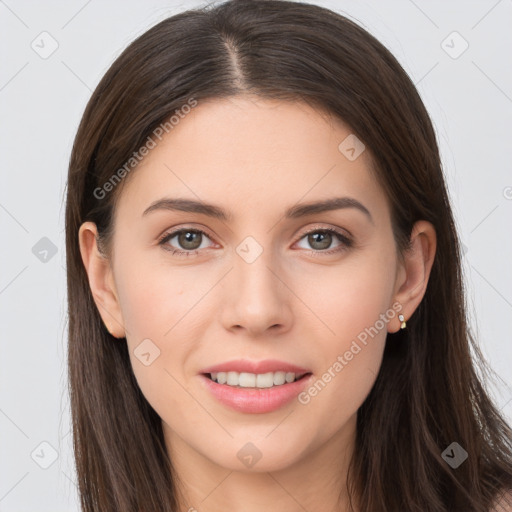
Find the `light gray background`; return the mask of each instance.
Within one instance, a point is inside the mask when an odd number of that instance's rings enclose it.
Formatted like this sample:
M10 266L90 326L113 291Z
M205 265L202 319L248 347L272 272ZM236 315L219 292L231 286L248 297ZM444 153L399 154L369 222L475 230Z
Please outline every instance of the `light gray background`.
M0 115L1 165L0 208L1 236L0 308L2 331L0 354L0 511L78 511L72 455L67 391L64 214L63 202L68 160L76 130L88 97L108 67L130 41L167 16L205 3L193 1L32 1L0 0ZM453 1L399 0L346 1L312 1L344 13L369 30L392 51L416 83L435 124L460 236L466 248L465 265L469 310L484 353L495 370L511 385L512 273L512 174L511 170L512 78L509 59L512 52L512 0ZM492 390L498 404L512 422L512 390L501 385ZM55 245L57 253L43 262L32 249L45 236ZM58 44L57 50L44 60L30 45L51 49L51 38L39 35L46 30ZM470 47L459 57L466 40Z

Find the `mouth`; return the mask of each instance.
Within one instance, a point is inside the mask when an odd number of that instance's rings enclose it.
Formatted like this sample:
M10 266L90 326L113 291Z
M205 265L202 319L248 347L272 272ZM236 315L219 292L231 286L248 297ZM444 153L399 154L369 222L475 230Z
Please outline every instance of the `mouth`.
M219 372L203 373L203 375L215 383L235 388L265 389L284 386L301 380L313 374L310 372L297 373L280 371L257 374L246 372L239 372L230 371L226 372Z
M200 376L205 390L209 393L221 404L240 413L251 414L257 414L270 413L288 405L310 384L314 378L312 372L298 373L280 371L263 374L240 373L228 371L224 372L201 373Z

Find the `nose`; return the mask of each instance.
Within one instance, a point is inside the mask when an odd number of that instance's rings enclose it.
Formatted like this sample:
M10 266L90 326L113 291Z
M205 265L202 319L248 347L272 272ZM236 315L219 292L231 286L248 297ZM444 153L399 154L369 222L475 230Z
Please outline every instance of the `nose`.
M227 276L227 282L223 289L221 320L224 328L231 331L244 330L251 336L269 335L270 331L281 333L291 328L292 316L290 300L293 295L286 284L286 277L280 267L272 258L271 252L264 250L256 260L249 263L235 253L233 267Z

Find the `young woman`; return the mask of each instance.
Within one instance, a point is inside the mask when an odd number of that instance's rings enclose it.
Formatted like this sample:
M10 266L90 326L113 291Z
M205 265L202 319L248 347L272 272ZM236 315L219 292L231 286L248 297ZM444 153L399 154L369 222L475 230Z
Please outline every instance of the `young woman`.
M512 431L491 399L479 372L486 365L468 328L461 270L461 253L432 124L414 86L394 57L371 35L351 21L322 7L289 1L237 0L172 16L140 36L117 58L92 95L77 133L69 167L66 219L69 320L69 371L74 445L82 510L89 512L263 510L270 511L411 512L482 512L512 510L507 494L512 486Z

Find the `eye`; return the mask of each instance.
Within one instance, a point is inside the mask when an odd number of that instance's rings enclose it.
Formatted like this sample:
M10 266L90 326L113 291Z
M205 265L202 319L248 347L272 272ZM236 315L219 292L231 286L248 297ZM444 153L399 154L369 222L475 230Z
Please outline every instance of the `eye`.
M200 229L192 228L181 228L168 233L166 233L160 238L159 243L166 250L177 256L194 256L198 254L200 249L204 249L209 247L204 245L205 239L211 240L206 232ZM334 228L314 228L305 233L298 241L305 239L312 249L312 254L324 254L326 255L340 252L352 247L352 240ZM336 240L339 243L333 248L329 249ZM174 238L178 247L170 243Z
M199 229L186 228L182 228L172 232L164 234L163 237L159 240L159 244L163 246L165 250L167 250L174 254L182 256L188 256L197 254L199 250L205 248L203 245L204 238L209 239L208 235L203 231ZM177 248L169 243L175 238L179 247Z
M329 228L314 228L303 235L299 241L305 239L308 244L313 248L313 253L332 254L345 250L352 246L352 241L346 236L337 230ZM326 250L337 240L339 244L332 249Z

